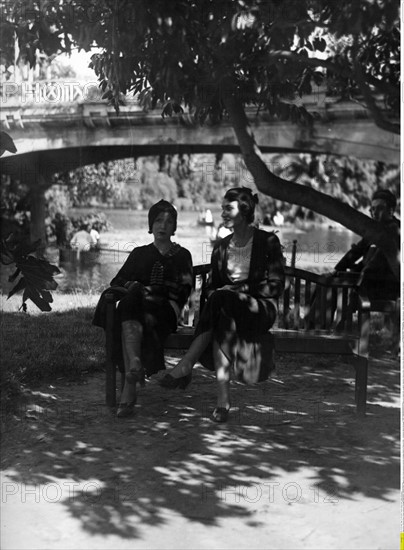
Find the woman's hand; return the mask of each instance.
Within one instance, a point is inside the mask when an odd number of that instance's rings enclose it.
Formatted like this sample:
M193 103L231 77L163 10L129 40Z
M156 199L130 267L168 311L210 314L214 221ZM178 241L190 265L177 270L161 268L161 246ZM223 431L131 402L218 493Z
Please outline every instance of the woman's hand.
M166 296L168 293L168 288L166 285L162 284L160 285L149 285L144 287L145 290L148 294L156 296Z
M136 281L129 281L125 283L124 287L128 289L129 290L131 290L134 286L138 284L138 282Z
M235 286L233 285L225 285L221 287L216 290L235 290Z
M248 292L247 284L245 283L240 283L238 284L231 284L225 285L221 287L218 289L216 290L228 290L236 292Z

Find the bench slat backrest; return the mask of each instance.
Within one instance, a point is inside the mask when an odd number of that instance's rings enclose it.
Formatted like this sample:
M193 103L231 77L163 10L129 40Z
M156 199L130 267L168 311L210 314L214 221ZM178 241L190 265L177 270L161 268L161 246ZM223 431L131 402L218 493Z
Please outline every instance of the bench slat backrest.
M304 331L312 330L333 331L337 323L343 332L351 332L357 329L353 322L351 303L357 296L356 278L350 274L345 274L331 279L324 276L290 266L285 266L285 290L282 296L278 301L278 317L274 328ZM187 326L196 326L199 318L199 314L207 299L207 280L210 268L209 264L194 265L193 272L193 290L182 315L181 324ZM333 309L329 305L333 303ZM332 314L335 309L336 315ZM109 297L112 302L113 297Z
M338 323L340 330L353 330L352 303L356 300L357 286L356 287L357 277L350 274L344 274L331 278L286 265L285 270L286 279L285 284L286 298L279 299L279 307L277 328L300 330L312 330L333 331Z
M331 279L324 276L290 266L285 266L285 290L278 303L278 315L276 328L300 330L319 330L332 331L338 322L341 330L353 331L353 318L350 306L355 297L357 276L350 274L342 274ZM206 288L210 265L208 264L194 266L194 289L190 299L190 324L196 325L199 313L207 299ZM336 314L332 315L335 309Z

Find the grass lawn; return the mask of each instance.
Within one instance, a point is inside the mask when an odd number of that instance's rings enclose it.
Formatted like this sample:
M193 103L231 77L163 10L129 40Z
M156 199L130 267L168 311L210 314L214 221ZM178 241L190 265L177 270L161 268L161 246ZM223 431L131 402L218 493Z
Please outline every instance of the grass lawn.
M55 294L51 312L42 313L30 302L28 302L28 314L18 310L21 303L21 296L14 296L9 300L2 294L1 299L0 325L1 329L1 369L2 403L8 405L20 395L21 391L25 385L34 385L46 379L56 381L62 377L79 377L103 367L105 361L104 350L104 334L102 329L91 325L94 308L100 296L93 294Z

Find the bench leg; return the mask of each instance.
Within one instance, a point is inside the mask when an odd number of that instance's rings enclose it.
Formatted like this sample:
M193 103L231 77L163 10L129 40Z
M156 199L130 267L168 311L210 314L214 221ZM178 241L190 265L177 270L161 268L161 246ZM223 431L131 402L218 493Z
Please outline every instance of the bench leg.
M388 324L392 339L392 351L394 355L399 355L400 351L400 316L399 312L395 311L390 314Z
M106 405L110 407L115 407L116 403L116 368L115 364L111 361L107 360L106 367Z
M112 358L112 347L113 345L112 340L111 331L106 331L106 387L106 405L110 407L115 407L116 403L116 366Z
M367 391L368 363L368 357L356 357L355 364L356 375L355 386L355 399L357 407L357 414L363 417L366 413Z

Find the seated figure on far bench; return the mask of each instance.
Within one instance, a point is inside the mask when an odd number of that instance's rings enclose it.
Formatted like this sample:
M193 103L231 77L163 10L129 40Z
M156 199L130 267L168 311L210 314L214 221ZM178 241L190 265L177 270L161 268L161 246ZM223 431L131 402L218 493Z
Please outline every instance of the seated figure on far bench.
M117 309L118 326L114 328L114 337L118 346L122 345L125 381L117 416L126 417L133 413L136 400L136 383L144 384L145 375L149 376L164 368L164 342L168 335L176 330L180 313L186 303L191 292L193 281L192 257L189 251L171 240L177 226L177 211L169 202L162 200L152 206L148 214L149 232L153 234L154 240L151 244L135 248L111 283L111 287L104 292L97 306L93 321L95 325L105 328L105 293L113 291L120 300Z
M230 407L229 384L231 366L237 378L246 383L254 383L268 378L272 365L273 342L268 331L273 326L277 313L277 299L284 289L284 260L279 239L275 234L257 229L253 224L255 207L259 199L250 189L242 187L227 190L222 203L222 216L225 227L231 229L233 233L218 241L214 247L211 260L211 270L208 285L208 299L201 313L190 348L175 368L160 381L161 385L168 388L184 387L190 382L193 365L199 360L206 368L216 371L217 387L217 406L211 415L214 422L226 422Z
M367 240L363 238L350 249L336 265L334 269L327 277L334 277L340 272L349 272L358 274L357 286L363 288L371 302L375 300L395 300L399 297L400 289L400 282L394 274L383 250ZM372 196L370 212L373 219L389 230L398 256L400 249L400 222L394 215L397 202L395 195L390 191L383 189L378 189ZM316 301L319 297L315 293L312 298L311 315L313 320L317 310ZM336 304L331 300L328 305L334 315ZM351 311L355 311L357 306L354 302L350 304Z
M360 273L358 285L363 285L370 300L394 300L398 298L400 290L400 281L394 275L383 250L365 239L362 239L352 247L338 263L333 270L335 274L339 271L348 271ZM381 224L390 231L398 255L400 250L400 221L394 216L397 200L393 193L387 190L379 189L372 196L370 212L373 219Z

